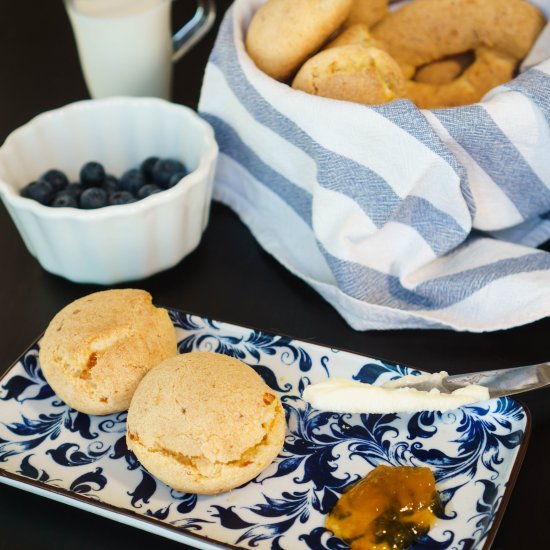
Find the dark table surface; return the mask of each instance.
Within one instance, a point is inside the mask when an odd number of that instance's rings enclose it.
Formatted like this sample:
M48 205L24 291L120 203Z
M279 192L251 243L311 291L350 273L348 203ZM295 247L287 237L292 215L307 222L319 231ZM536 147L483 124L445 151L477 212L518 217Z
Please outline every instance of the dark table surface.
M435 371L442 369L455 373L516 366L549 360L550 319L510 330L481 334L426 330L354 332L324 300L265 253L233 212L214 202L208 227L200 247L173 269L134 284L151 292L158 304L176 307L215 319L246 325ZM13 130L38 113L89 97L80 70L71 30L61 0L0 2L0 143ZM111 548L119 550L152 547L160 549L185 548L180 544L29 493L0 484L0 548L73 549ZM2 204L0 208L0 372L6 370L47 325L54 314L71 301L101 287L75 284L45 272L29 254ZM547 528L550 488L550 393L544 390L525 395L520 399L532 412L532 434L524 461L493 545L494 549L548 548ZM175 67L174 101L191 106L197 106L203 70L220 20L219 14L214 31ZM188 2L174 2L174 21L181 21L189 10ZM223 12L231 2L218 0L218 13Z

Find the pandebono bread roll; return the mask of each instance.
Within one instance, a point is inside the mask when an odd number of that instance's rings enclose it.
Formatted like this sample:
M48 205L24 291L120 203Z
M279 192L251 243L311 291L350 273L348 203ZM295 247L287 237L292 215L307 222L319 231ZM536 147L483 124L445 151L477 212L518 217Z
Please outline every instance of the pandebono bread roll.
M50 323L40 344L39 360L45 378L54 391L66 404L83 413L103 415L126 410L133 394L142 377L154 366L177 353L176 333L167 311L153 306L151 296L147 291L132 289L102 291L88 295L73 302L57 313Z
M319 49L323 44L342 24L349 14L353 0L269 0L256 11L250 23L246 38L246 50L259 69L281 82L291 77L304 61Z
M342 46L332 47L318 53L307 61L298 72L292 84L293 88L315 95L366 104L382 104L402 96L405 89L405 79L399 67L393 58L383 50L375 47L364 47L355 43Z
M170 358L150 371L140 383L132 399L127 418L127 445L135 454L142 465L153 475L174 489L184 492L211 494L223 492L239 486L252 479L268 466L283 447L286 425L284 412L278 397L252 368L236 359L225 355L207 352L192 352Z

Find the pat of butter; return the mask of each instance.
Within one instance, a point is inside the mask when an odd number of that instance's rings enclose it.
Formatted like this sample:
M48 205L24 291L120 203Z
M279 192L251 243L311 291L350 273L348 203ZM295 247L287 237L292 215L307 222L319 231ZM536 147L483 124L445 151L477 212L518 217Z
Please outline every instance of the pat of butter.
M464 405L470 404L490 399L488 388L477 385L470 385L456 390L451 393L442 393L436 388L426 391L408 387L397 387L401 384L420 379L416 376L410 376L379 386L341 378L330 378L323 382L308 386L303 393L302 398L318 410L345 413L377 413L382 414L402 412L437 411L448 411ZM422 375L428 380L432 377L441 377L444 373L432 375Z

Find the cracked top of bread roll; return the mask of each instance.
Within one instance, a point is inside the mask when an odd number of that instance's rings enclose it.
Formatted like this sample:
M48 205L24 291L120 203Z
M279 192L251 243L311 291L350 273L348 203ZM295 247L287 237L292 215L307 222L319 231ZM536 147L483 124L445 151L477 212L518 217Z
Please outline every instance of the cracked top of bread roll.
M398 65L392 57L384 51L376 47L366 47L356 44L348 44L323 50L311 58L301 67L292 84L292 88L323 97L350 101L371 105L385 103L403 96L405 88L405 79Z
M85 296L71 303L57 313L50 323L40 343L39 360L45 378L57 395L71 407L81 412L101 415L127 410L132 396L140 380L151 368L167 358L177 354L176 332L167 311L153 306L151 295L146 291L134 289L119 289L99 292Z
M148 373L141 382L132 399L127 418L127 444L148 472L178 491L205 494L220 493L239 486L255 477L271 463L283 447L286 425L284 412L278 397L252 368L237 359L225 355L207 352L190 352L168 359Z

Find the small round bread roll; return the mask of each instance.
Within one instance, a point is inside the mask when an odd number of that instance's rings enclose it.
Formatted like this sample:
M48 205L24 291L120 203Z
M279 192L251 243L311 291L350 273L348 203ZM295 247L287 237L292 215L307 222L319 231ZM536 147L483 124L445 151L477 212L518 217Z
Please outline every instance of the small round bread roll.
M167 311L153 306L151 295L144 290L122 289L97 292L76 300L57 313L48 326L40 344L39 359L43 373L48 383L59 397L69 406L83 413L102 415L127 410L132 396L141 379L151 368L167 358L177 354L176 333Z
M405 79L399 66L391 56L381 49L374 47L365 47L355 44L330 48L320 52L306 62L297 74L292 84L293 88L307 92L314 95L372 105L385 103L403 96L405 88Z
M320 48L323 44L342 24L350 12L352 0L269 0L256 11L247 30L246 47L248 53L259 69L277 80L285 81L293 75L303 62Z
M163 362L148 373L137 388L128 411L126 440L128 448L134 452L140 462L151 474L178 491L203 494L215 494L237 487L254 478L271 463L283 447L286 425L284 411L278 398L251 367L234 358L225 355L207 352L193 352L179 355Z

